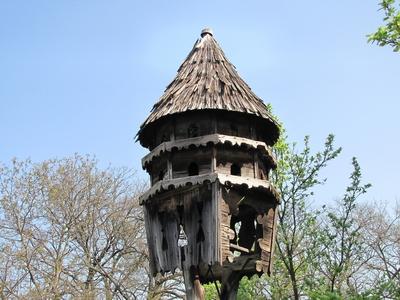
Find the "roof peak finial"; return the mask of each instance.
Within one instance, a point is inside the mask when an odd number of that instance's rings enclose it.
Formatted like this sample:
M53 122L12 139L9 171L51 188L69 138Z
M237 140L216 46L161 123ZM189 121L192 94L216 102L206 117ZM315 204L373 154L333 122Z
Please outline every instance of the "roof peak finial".
M211 28L207 27L205 28L201 31L201 37L203 37L208 34L212 36L213 36L213 30Z

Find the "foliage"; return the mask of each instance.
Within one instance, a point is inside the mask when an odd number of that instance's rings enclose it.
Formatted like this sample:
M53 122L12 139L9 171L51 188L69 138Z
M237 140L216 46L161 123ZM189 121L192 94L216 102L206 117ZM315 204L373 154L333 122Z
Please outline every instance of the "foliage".
M214 283L209 283L203 285L205 292L205 299L208 300L212 300L219 299L219 295ZM221 285L218 281L218 287L220 290Z
M377 31L367 36L369 42L377 43L380 46L389 46L393 48L393 51L398 52L400 51L400 9L395 7L400 6L400 2L396 0L382 0L379 5L380 5L380 9L384 12L384 19L385 24L377 29Z
M11 166L0 166L0 250L0 299L7 299L106 299L134 299L156 291L161 296L176 292L176 285L171 291L166 284L154 285L148 270L147 261L147 249L141 208L138 206L137 197L146 186L136 180L132 171L124 168L118 169L113 168L99 169L95 159L77 155L70 158L50 160L37 164L27 161L13 161Z
M343 298L339 295L335 293L331 292L312 291L309 296L311 300L343 300Z
M245 276L241 279L237 295L237 299L250 300L262 300L266 297L260 293L263 287L263 281L261 281L257 275L252 276L254 277L249 278ZM210 283L203 285L205 290L205 299L212 300L219 299L219 295L214 283ZM217 282L218 288L221 289L221 286L219 282Z
M290 298L299 299L305 292L307 288L306 278L312 275L313 266L312 264L317 256L320 242L319 238L318 214L310 208L310 198L315 187L324 183L327 180L319 177L321 171L328 163L339 155L341 148L334 148L334 135L328 135L323 150L312 154L308 136L304 140L304 146L301 151L297 151L296 144L289 145L284 137L279 140L274 150L278 161L277 171L272 174L272 180L281 192L281 203L279 213L279 222L276 257L275 262L282 262L275 265L272 278L277 277L281 279L277 281L273 279L269 281L272 298ZM282 287L291 287L289 289Z
M360 276L364 276L363 272L366 261L366 250L357 217L356 210L356 202L359 197L366 192L370 185L361 183L361 170L356 158L352 161L354 169L350 177L351 182L342 199L326 212L312 209L310 199L314 192L315 187L324 183L326 179L320 178L319 174L324 167L340 153L341 148L335 148L333 135L329 135L322 150L312 154L307 136L304 141L304 147L298 152L296 144L289 145L283 138L276 145L275 152L278 159L278 168L272 177L275 185L281 190L281 201L277 242L277 250L275 254L273 274L269 277L264 276L251 282L251 287L255 295L262 295L270 299L364 299L362 292L366 292L367 288L358 290L359 286L350 284L351 279L358 280ZM367 299L374 299L370 293Z
M260 285L259 287L260 282L259 277L255 274L252 278L244 277L242 278L238 291L237 297L238 299L249 300L262 300L266 298L259 292Z
M400 299L400 207L400 203L392 210L388 211L384 203L375 203L362 206L357 212L357 220L361 228L361 234L370 254L370 258L366 265L366 270L369 276L369 289L366 289L365 294L381 299Z
M358 275L365 276L360 271L360 267L369 260L368 252L365 245L360 232L361 228L357 221L356 217L357 200L361 195L366 193L371 184L361 184L361 169L356 158L353 158L352 163L354 169L350 177L351 181L343 197L335 206L330 209L325 217L325 224L324 229L321 233L323 237L323 246L317 259L320 273L326 286L321 289L339 295L344 295L348 298L357 293L359 286Z

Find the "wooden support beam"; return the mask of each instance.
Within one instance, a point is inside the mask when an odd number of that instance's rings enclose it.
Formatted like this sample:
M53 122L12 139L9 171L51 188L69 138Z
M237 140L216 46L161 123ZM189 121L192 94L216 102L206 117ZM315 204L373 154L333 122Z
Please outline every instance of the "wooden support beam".
M250 250L244 247L242 247L238 245L230 243L230 248L244 253L250 253Z
M169 180L173 179L172 161L172 157L171 152L168 156L167 163L167 179L169 179Z
M257 152L255 151L253 152L253 156L254 172L254 178L257 179L259 175L259 170L258 159Z
M212 150L212 154L211 167L211 171L212 173L216 172L217 166L217 150L215 145L213 145Z

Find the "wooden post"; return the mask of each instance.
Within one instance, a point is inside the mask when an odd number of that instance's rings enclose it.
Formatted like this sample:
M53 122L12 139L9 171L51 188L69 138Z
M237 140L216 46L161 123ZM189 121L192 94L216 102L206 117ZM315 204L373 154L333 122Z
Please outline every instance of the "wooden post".
M212 146L212 150L211 167L211 171L212 173L216 172L217 167L216 162L217 150L215 145Z
M200 281L198 272L195 267L191 266L190 270L186 270L184 269L183 273L186 292L186 299L189 300L204 300L205 298L205 293Z
M199 276L197 273L194 278L194 287L196 298L196 300L204 300L205 298L205 292L203 286L202 286L200 281Z
M173 178L172 161L172 153L169 153L169 154L167 158L167 179L171 179Z
M259 176L259 172L258 159L256 151L253 152L253 156L254 172L254 178L256 178L256 180Z

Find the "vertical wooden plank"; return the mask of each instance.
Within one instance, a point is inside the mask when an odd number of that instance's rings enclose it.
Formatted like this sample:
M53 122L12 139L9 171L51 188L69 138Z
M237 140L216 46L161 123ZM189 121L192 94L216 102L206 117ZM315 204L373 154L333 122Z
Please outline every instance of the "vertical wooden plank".
M256 180L259 176L259 168L258 161L257 152L255 151L253 152L253 156L254 172L254 178L256 178Z
M216 172L217 164L216 166L217 162L216 163L217 159L217 150L215 145L212 146L212 150L211 167L211 171L212 173Z
M173 178L172 161L172 154L170 153L168 154L167 163L167 179L171 179Z
M152 228L153 221L149 214L149 210L147 206L145 204L143 207L145 224L147 243L148 243L149 255L149 265L151 274L155 275L158 271L156 266L159 264L155 260L155 252L154 254L155 247L153 239L154 235Z
M199 195L198 188L189 192L184 195L184 226L188 241L185 251L185 259L189 266L197 266L199 263L199 249L197 241L197 235L199 227L199 216L197 206L197 202Z
M213 216L213 228L215 232L215 237L214 241L215 245L214 250L214 256L213 265L217 262L221 264L222 264L221 242L220 221L219 212L220 214L220 202L221 200L220 185L218 181L216 181L213 185L213 209L214 207Z
M222 195L220 203L220 230L221 256L222 254L221 263L222 263L228 258L226 257L231 257L232 255L229 244L230 244L230 220L231 218L229 206L225 199L224 198L225 192L224 194L221 189L221 196ZM225 189L224 185L223 187L222 185L222 189Z
M165 219L163 221L162 225L166 239L168 244L168 249L164 250L165 254L165 271L173 271L180 266L180 249L177 244L179 236L178 227L178 223L177 216L173 213L169 212L169 213L165 215Z
M153 249L154 254L154 258L157 266L159 266L157 272L162 272L165 265L165 262L162 249L162 233L160 224L159 215L157 214L153 214L151 219L152 231L153 241L154 251Z
M269 274L270 270L271 255L274 236L273 230L275 217L275 208L271 207L266 213L257 217L257 222L262 225L263 231L263 235L262 239L259 239L259 245L261 249L261 261L257 261L257 270Z
M278 210L279 208L277 204L274 208L274 216L273 231L271 243L270 261L269 266L269 272L271 273L273 268L273 264L275 247L276 240L277 236L276 235L278 223Z
M212 251L215 246L213 237L212 222L213 217L212 212L212 199L204 199L201 220L202 220L201 225L203 229L205 239L201 246L201 258L203 262L209 265L212 264Z

